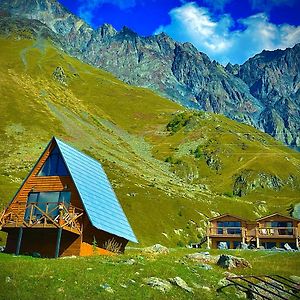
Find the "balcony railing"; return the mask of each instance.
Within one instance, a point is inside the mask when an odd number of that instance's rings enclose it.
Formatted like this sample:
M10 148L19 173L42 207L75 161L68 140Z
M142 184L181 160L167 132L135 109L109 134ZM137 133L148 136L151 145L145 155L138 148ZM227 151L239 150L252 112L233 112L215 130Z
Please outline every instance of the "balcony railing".
M208 235L211 236L219 236L236 237L240 237L244 236L245 232L245 228L241 227L210 227L208 230Z
M269 237L275 237L279 238L290 237L296 237L297 235L297 228L293 227L264 227L262 228L256 228L257 234L257 236L262 238L264 237L268 238Z
M4 227L24 227L47 228L52 227L63 228L72 232L80 234L82 233L82 222L83 210L71 205L67 207L64 203L52 202L38 203L34 202L30 203L22 202L17 202L12 204L0 214L0 230Z

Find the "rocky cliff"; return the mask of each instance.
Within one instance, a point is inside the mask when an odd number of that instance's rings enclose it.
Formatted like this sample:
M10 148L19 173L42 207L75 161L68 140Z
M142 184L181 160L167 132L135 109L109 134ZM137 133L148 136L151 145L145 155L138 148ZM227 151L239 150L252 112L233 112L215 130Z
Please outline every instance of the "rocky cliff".
M19 18L35 19L47 25L59 40L64 50L69 53L88 63L111 72L124 81L130 84L149 88L188 107L223 114L231 118L251 125L268 133L287 144L296 147L300 147L299 104L299 88L300 84L299 61L299 44L292 49L271 52L265 51L251 59L241 66L236 66L229 65L225 68L217 62L210 60L208 56L200 52L192 45L188 43L178 43L164 33L154 36L142 37L126 27L118 32L111 25L106 24L95 30L80 19L69 12L55 0L1 1L0 7L1 11Z

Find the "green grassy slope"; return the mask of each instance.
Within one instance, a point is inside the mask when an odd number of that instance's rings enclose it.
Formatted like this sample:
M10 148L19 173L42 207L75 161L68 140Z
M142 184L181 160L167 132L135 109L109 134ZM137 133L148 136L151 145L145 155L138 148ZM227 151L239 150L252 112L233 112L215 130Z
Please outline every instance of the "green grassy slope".
M254 219L269 212L279 211L285 213L290 204L299 202L300 155L280 144L270 137L250 127L230 120L220 115L183 111L182 107L145 89L132 87L121 82L108 73L94 68L68 56L45 40L27 40L0 38L0 142L0 208L7 204L51 137L55 135L100 161L108 175L137 236L142 245L157 242L169 245L196 240L203 235L207 218L219 213L229 212ZM58 66L62 67L66 76L64 84L52 75Z
M243 299L245 295L238 294L234 287L224 288L221 293L216 291L219 286L219 282L227 276L225 270L215 264L210 264L213 270L205 270L201 268L202 263L191 262L185 258L186 254L195 252L195 249L177 249L167 255L155 256L148 255L136 250L128 250L125 255L113 257L92 257L86 258L80 257L73 259L38 259L24 256L14 257L10 255L0 254L0 263L1 267L0 278L1 284L0 299L20 299L24 300L36 297L40 299L55 299L59 298L68 299L233 299ZM251 264L253 268L230 270L231 274L246 275L278 274L288 278L292 275L300 276L299 253L278 253L270 251L228 251L226 252L247 259ZM174 285L169 292L163 293L146 285L144 279L151 277L156 277L166 280L177 276L181 277L193 290L193 295ZM109 285L114 293L109 293L102 286ZM130 259L135 259L131 266L125 263ZM217 255L222 253L218 250ZM216 253L211 251L212 255Z

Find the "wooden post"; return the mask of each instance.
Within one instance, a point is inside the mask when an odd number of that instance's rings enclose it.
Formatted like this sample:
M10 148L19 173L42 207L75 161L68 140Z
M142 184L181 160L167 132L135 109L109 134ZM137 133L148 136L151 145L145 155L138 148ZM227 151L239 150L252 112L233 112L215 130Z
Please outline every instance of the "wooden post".
M61 238L62 232L62 228L59 228L58 231L57 236L56 247L55 254L55 258L58 258L59 256L60 248Z
M299 228L295 227L295 231L293 232L295 232L296 242L296 249L299 250L299 242L298 229Z
M17 243L15 255L19 255L21 246L23 231L23 227L19 227L19 230Z
M208 234L207 237L207 249L210 249L210 238Z
M241 231L242 233L242 243L244 243L245 245L246 239L246 230L243 226Z
M259 248L260 246L258 234L259 234L259 231L256 227L256 247Z

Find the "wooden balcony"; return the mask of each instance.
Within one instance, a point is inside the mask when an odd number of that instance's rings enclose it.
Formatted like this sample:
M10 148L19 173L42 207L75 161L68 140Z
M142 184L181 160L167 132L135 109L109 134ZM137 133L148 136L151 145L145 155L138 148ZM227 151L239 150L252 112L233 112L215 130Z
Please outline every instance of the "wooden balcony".
M281 239L288 238L297 238L298 236L298 232L296 227L263 227L261 228L256 228L256 236L260 238L283 238Z
M208 236L211 237L238 237L242 238L245 236L246 230L244 227L209 227L208 230Z
M33 202L28 204L25 202L16 202L11 205L0 214L0 229L5 228L23 227L24 228L61 228L77 234L81 235L82 231L82 224L83 210L73 206L66 207L65 204L56 202L38 203Z

